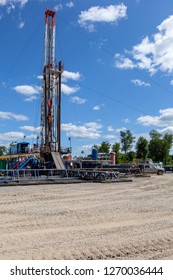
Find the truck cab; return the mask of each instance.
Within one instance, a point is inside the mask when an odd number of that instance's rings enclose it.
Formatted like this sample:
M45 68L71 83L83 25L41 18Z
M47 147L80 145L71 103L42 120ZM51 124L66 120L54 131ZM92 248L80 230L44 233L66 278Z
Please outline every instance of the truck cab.
M165 170L164 168L159 166L160 165L150 164L152 163L148 163L144 164L139 164L139 169L140 167L141 172L146 173L161 175L163 175L164 172L165 174Z

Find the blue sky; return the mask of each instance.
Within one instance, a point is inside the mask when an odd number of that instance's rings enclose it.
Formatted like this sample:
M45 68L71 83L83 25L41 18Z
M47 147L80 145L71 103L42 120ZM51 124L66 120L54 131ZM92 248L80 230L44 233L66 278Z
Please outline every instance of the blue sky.
M31 143L35 142L40 130L40 108L43 65L44 37L45 13L46 8L56 11L56 61L62 60L64 67L62 83L62 146L68 148L70 136L74 155L79 155L83 149L86 154L91 152L91 148L94 143L98 145L103 141L108 141L112 144L119 141L119 131L129 129L137 139L141 136L148 138L149 131L155 129L162 133L173 133L173 1L167 0L126 0L122 1L104 0L63 0L0 0L0 59L1 63L0 74L0 145L8 145L13 141L22 141L25 135L27 141Z

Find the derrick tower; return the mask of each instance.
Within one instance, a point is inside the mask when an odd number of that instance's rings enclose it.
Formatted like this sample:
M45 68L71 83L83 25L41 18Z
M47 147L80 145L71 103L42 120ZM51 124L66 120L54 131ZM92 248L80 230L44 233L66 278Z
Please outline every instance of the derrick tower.
M61 98L61 75L62 71L61 60L57 66L55 56L55 30L56 26L55 17L55 11L46 10L45 15L45 23L44 46L44 57L43 80L43 87L41 105L41 152L45 153L46 152L61 152L60 119L60 112L61 104L60 106Z

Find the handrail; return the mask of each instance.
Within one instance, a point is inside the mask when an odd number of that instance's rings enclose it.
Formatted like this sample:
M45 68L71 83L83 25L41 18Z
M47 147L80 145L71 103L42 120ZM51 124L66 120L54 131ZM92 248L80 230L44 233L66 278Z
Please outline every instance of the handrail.
M17 170L11 169L4 169L0 171L0 182L14 181L27 180L43 180L52 179L63 178L67 178L72 177L70 178L89 179L98 179L103 178L110 179L117 178L118 176L118 172L113 171L93 170L69 169L33 169L27 168L29 169L15 169Z

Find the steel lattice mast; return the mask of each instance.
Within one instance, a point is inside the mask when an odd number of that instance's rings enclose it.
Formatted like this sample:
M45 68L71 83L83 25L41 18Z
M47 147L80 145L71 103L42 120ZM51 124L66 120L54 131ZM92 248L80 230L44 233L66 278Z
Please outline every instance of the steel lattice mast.
M61 62L59 62L58 70L55 60L55 12L50 10L46 10L45 15L45 24L44 47L44 58L43 81L43 87L41 109L41 147L42 151L56 151L60 152L60 107L61 85Z

